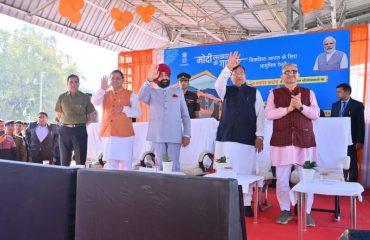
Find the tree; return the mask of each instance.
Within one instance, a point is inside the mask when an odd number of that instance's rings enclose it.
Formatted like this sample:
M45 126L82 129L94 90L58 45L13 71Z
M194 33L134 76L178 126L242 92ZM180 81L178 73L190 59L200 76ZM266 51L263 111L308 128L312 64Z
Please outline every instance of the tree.
M50 120L54 119L55 115L54 108L57 98L66 88L67 81L66 77L72 73L79 74L79 70L76 64L71 62L69 56L57 51L57 43L55 37L48 37L31 27L25 27L21 30L18 30L13 33L0 30L0 119L8 119L33 121L38 114L40 101L39 100L41 76L43 74L42 103L42 110L48 113Z

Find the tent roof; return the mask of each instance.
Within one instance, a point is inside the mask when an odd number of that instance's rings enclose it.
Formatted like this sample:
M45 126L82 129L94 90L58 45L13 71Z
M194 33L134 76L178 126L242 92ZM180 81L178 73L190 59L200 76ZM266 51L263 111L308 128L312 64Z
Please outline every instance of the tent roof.
M286 12L287 0L150 0L146 1L136 0L85 0L85 6L82 10L82 20L77 24L70 23L67 18L61 17L58 11L59 0L0 0L0 13L8 15L37 25L114 51L135 50L158 48L186 46L204 43L255 38L285 34L287 22ZM340 26L370 22L370 4L368 0L326 0L326 7L320 11L315 11L305 16L305 25L307 30L331 28L335 27L332 22L333 16L335 16ZM110 10L115 7L134 13L134 21L121 32L114 31L113 20L110 15ZM143 23L135 12L136 6L145 4L149 2L155 6L156 11L153 17L153 21L148 24ZM335 8L330 7L330 1L336 1ZM296 1L297 7L300 1Z

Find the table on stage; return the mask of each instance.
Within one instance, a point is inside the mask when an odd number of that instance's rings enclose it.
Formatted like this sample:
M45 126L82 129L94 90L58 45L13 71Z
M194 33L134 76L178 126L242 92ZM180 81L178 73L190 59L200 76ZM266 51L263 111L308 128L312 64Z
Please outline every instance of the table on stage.
M356 229L356 197L362 202L362 198L361 194L364 190L361 184L357 183L349 182L345 182L333 180L322 180L316 179L312 182L300 182L291 189L290 194L291 201L294 206L298 200L298 239L301 240L303 239L303 233L306 229L306 215L305 217L306 209L306 197L307 193L326 195L337 196L346 196L350 197L350 216L351 220L350 229Z
M255 189L254 200L253 211L254 209L254 216L253 223L257 223L258 219L258 200L259 202L258 195L258 182L264 179L263 178L262 176L249 175L241 174L235 174L235 172L227 170L223 171L205 175L205 177L226 178L230 178L235 179L238 181L238 185L242 185L242 192L246 195L249 191L249 187L252 183Z

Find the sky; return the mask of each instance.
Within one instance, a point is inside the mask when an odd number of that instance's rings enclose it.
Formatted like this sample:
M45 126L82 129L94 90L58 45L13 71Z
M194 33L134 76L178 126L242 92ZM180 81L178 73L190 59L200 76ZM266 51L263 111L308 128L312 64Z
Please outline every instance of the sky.
M100 80L103 75L109 75L112 70L117 69L117 65L118 53L77 39L34 25L0 13L0 29L10 31L12 32L17 29L21 29L25 25L30 25L47 36L54 36L57 41L57 49L63 53L72 57L72 62L75 62L81 71L82 75L86 78L86 82L81 82L81 86L90 92L93 92L99 89L100 85Z

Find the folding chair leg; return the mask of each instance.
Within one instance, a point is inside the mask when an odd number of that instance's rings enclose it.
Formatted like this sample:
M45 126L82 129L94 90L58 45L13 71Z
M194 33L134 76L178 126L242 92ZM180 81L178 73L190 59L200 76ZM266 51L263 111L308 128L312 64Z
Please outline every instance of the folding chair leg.
M339 196L335 196L335 214L334 221L335 221L339 222L340 220L340 205Z
M262 212L271 207L271 203L268 200L268 186L271 182L271 180L266 180L263 187L259 187L258 190L259 206L259 210ZM263 198L263 192L265 196L264 197L264 201Z

